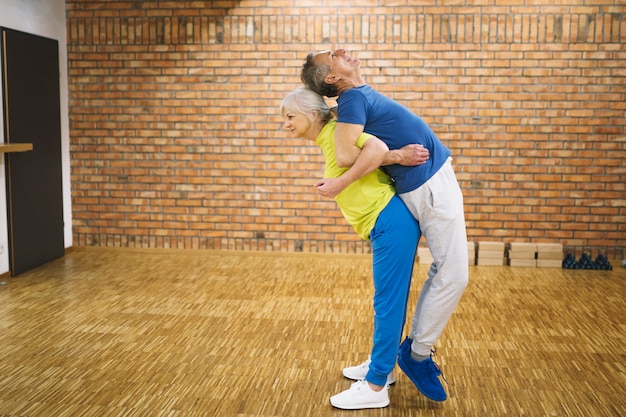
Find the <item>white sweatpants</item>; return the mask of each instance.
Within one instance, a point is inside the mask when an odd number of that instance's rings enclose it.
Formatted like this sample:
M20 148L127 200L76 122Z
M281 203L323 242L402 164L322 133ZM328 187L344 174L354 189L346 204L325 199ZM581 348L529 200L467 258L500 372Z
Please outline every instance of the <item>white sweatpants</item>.
M433 259L427 278L420 293L413 317L410 336L413 340L411 349L419 355L428 355L445 328L467 285L469 276L467 239L464 214L463 198L450 158L434 176L418 189L399 195L418 222L423 235L426 239Z

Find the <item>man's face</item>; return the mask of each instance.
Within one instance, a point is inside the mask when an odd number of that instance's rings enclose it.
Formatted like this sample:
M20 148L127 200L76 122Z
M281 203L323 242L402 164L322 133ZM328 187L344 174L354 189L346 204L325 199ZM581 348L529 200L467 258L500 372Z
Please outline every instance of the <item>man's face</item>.
M330 68L330 73L326 76L343 77L350 76L356 72L361 62L357 59L352 57L343 49L338 49L333 51L329 50L319 52L314 56L313 61L318 65L328 65Z

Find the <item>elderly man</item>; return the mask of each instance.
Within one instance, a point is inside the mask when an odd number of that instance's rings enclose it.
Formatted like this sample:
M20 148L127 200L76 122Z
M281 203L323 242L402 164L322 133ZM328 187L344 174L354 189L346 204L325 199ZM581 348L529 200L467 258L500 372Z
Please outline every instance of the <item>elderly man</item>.
M467 242L462 194L451 163L451 153L423 120L401 104L379 93L366 83L360 72L360 61L350 55L343 49L308 54L300 76L305 85L320 95L337 98L338 116L335 134L336 159L339 166L352 166L360 155L360 149L355 145L361 132L372 134L387 144L390 150L406 149L407 144L421 145L429 151L430 157L425 163L416 166L402 165L402 161L381 167L392 179L397 192L418 222L428 244L433 260L415 308L410 334L399 347L398 364L422 394L435 401L445 401L447 395L439 379L441 372L432 359L433 347L445 328L467 285L469 276ZM327 197L334 197L347 185L330 179L318 191ZM344 369L344 376L358 380L368 367L367 361L360 365Z

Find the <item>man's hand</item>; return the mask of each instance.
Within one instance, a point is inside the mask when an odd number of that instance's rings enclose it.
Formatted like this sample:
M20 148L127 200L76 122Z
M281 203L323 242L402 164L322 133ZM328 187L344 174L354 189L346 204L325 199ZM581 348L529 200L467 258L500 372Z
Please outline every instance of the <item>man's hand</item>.
M388 153L384 160L383 165L397 164L407 166L415 166L423 164L429 159L429 150L421 145L417 144L409 144L399 149L390 151Z
M319 194L325 197L333 198L339 194L345 187L342 182L339 178L325 178L313 184L317 190Z

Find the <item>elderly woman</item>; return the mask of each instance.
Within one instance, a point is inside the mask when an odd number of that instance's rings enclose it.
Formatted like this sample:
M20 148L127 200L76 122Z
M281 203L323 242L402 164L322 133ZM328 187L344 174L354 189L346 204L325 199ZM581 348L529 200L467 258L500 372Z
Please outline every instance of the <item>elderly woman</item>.
M284 122L284 128L290 136L309 139L319 146L326 161L324 179L337 179L347 185L334 197L343 215L362 239L370 241L372 246L374 295L373 304L375 314L373 341L370 359L360 367L346 368L343 374L350 378L358 379L356 374L362 369L364 379L357 381L349 389L329 398L334 407L345 409L379 408L389 406L388 383L393 381L393 374L406 316L406 311L416 250L420 235L418 223L395 192L390 180L378 167L383 162L388 151L387 147L374 136L364 133L360 135L356 145L362 149L366 163L356 164L349 168L340 168L336 162L334 136L336 122L329 107L322 96L306 88L298 88L286 97L280 107ZM318 191L326 185L323 179L314 184Z

